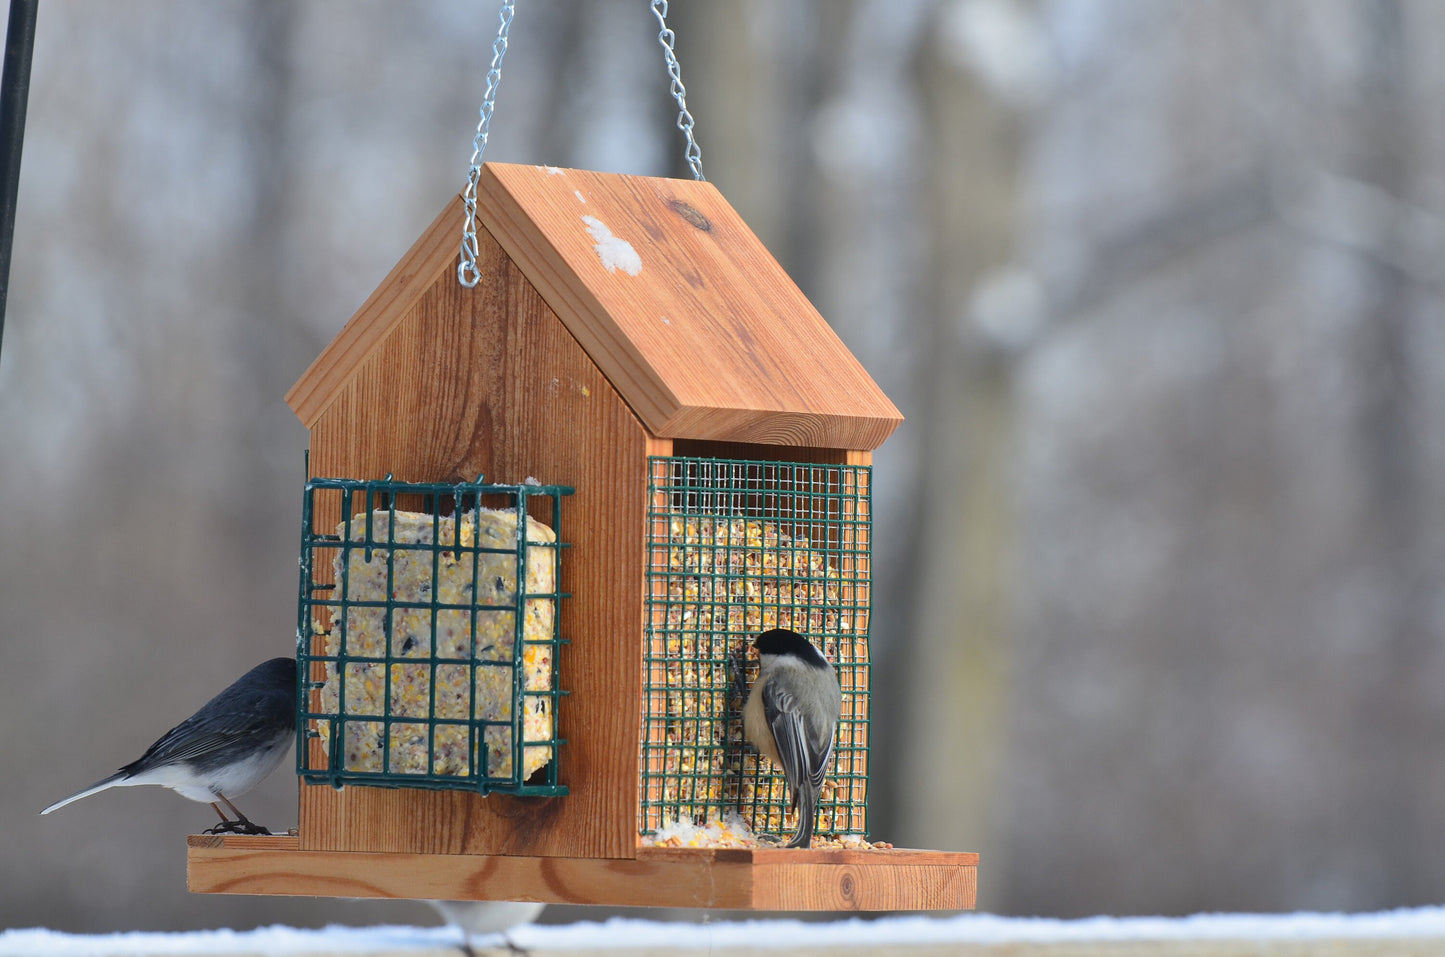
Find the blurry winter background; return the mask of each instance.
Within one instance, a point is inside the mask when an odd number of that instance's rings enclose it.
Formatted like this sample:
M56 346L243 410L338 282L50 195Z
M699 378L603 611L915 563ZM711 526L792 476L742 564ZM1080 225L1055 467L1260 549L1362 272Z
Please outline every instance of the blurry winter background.
M676 0L670 12L706 171L909 418L877 455L874 836L900 845L983 851L979 906L999 912L1055 915L1385 907L1445 899L1445 121L1445 5L1432 0ZM0 925L85 930L432 920L421 906L186 895L184 835L208 826L211 810L155 788L115 790L40 819L38 809L117 767L253 663L293 648L304 433L282 395L462 183L497 15L495 2L51 2L40 10L0 389L0 813ZM486 158L646 174L685 175L655 24L644 0L522 0ZM295 823L295 779L282 771L240 805L273 827Z

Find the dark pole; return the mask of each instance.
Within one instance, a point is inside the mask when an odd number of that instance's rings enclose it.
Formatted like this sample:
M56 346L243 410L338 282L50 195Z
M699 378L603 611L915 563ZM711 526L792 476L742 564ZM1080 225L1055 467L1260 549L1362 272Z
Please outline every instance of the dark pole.
M0 74L0 342L3 338L20 170L38 0L11 0L5 46L3 70Z

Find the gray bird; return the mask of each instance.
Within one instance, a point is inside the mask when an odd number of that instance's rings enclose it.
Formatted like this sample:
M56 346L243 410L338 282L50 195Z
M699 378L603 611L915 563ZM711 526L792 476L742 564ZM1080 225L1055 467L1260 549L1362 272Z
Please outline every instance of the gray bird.
M835 671L825 656L805 638L789 629L773 629L758 636L753 643L760 656L760 668L744 707L744 733L748 740L767 758L783 770L798 822L796 834L786 847L810 847L818 799L832 753L836 728L841 712L841 692Z
M82 798L118 786L157 785L167 787L192 800L212 805L222 822L205 833L270 834L267 829L248 820L226 795L242 795L272 772L280 763L295 736L297 704L297 665L294 658L277 657L256 666L151 745L143 756L110 776L42 810L44 815ZM231 821L215 802L223 802L237 817Z
M481 901L425 900L448 924L461 929L463 937L462 951L470 957L477 957L470 941L474 935L498 933L509 950L517 954L526 954L525 950L514 943L506 932L512 927L534 922L546 907L545 903L520 901Z

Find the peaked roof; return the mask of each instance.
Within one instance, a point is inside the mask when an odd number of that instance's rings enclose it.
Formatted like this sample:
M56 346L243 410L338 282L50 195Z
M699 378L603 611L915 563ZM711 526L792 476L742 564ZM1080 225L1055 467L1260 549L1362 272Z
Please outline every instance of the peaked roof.
M858 449L875 449L903 420L899 412L717 190L710 183L543 167L488 163L478 184L478 217L648 429L657 436ZM306 425L313 425L341 385L428 287L438 280L453 282L463 215L458 197L424 234L290 391L286 400Z

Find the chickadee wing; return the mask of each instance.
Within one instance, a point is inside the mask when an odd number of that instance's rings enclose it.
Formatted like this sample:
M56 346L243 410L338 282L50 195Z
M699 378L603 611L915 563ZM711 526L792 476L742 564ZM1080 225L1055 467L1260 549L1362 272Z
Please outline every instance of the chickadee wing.
M835 728L830 725L826 729L810 727L801 714L794 696L778 687L778 682L768 682L762 689L764 711L774 736L786 775L790 783L808 781L816 792L822 786L834 746Z
M820 740L810 741L809 756L810 780L815 790L821 789L834 746L835 731L830 729L825 743Z
M802 782L813 780L816 776L821 782L821 775L812 764L805 723L795 697L787 691L779 688L776 681L766 683L762 690L764 711L774 737L785 775L794 793Z

